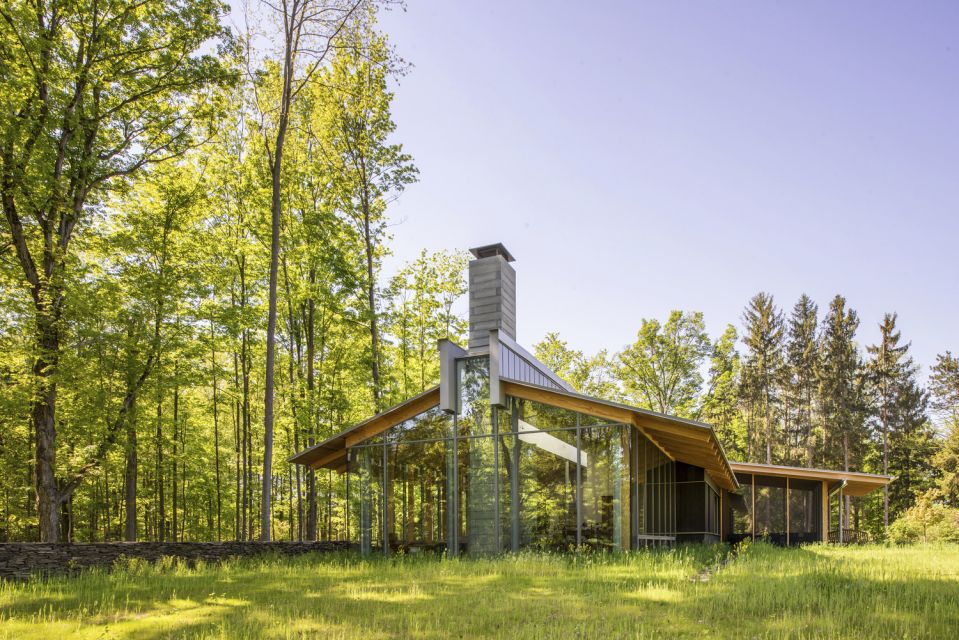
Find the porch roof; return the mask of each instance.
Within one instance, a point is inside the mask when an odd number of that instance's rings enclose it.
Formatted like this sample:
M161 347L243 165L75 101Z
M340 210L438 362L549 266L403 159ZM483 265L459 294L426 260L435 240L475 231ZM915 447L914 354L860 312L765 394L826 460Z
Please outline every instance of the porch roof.
M831 483L845 481L843 494L853 496L863 496L892 482L896 477L868 473L787 466L756 463L731 462L730 465L734 472L738 473L811 480L824 480Z

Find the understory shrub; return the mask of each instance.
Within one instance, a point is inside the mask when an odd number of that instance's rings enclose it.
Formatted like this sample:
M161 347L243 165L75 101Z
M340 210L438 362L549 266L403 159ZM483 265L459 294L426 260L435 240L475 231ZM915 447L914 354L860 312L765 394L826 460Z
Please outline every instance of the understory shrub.
M930 491L918 497L915 505L909 509L889 527L889 538L893 543L938 542L959 542L959 509L950 508L938 501L940 495L935 491Z

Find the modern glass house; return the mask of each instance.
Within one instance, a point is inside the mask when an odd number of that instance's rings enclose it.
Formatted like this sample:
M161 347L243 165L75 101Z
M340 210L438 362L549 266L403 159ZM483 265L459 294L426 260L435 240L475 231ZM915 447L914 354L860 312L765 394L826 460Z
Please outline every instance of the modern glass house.
M864 495L891 482L891 478L869 474L730 462L710 425L578 394L563 380L515 342L515 274L512 255L500 244L475 248L469 267L469 342L466 350L448 340L439 342L440 384L292 457L292 462L347 473L347 532L363 552L442 550L452 555L539 549L561 550L588 548L615 551L680 541L734 541L760 537L783 545L852 537L836 520L842 495Z

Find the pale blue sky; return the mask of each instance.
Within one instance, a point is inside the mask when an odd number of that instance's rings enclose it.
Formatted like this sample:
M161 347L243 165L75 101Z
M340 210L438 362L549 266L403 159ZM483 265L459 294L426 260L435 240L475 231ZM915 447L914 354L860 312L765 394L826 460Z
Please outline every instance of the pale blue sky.
M787 308L805 290L824 307L836 292L844 293L861 315L860 342L873 342L883 311L898 311L904 336L912 340L917 359L928 367L938 350L959 350L959 214L959 3L955 2L546 2L411 2L406 12L391 12L381 19L399 53L416 65L397 89L394 109L399 138L416 158L422 177L393 208L396 255L407 260L423 246L436 249L503 241L518 259L518 338L528 346L553 329L585 351L620 347L632 339L642 317L663 317L673 308L703 310L712 334L738 319L749 296L767 289Z
M502 240L518 260L518 340L529 346L553 329L584 351L618 349L633 339L642 317L664 317L670 309L701 310L714 337L729 322L738 323L747 299L765 289L787 310L804 291L825 308L834 293L843 293L861 316L860 343L873 343L883 311L896 311L918 361L927 368L940 350L959 351L959 255L959 2L802 1L521 2L507 1L460 2L409 0L407 11L385 13L380 22L400 54L416 66L397 88L394 109L398 138L414 156L422 177L392 208L395 265L426 249L463 248Z

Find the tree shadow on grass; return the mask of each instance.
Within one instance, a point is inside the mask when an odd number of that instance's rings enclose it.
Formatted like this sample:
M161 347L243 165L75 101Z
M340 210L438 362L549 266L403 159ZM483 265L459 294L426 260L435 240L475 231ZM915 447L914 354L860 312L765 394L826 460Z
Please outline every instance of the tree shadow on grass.
M502 637L517 639L530 637L717 636L823 636L880 637L927 636L959 624L954 604L956 582L928 579L866 578L844 570L835 560L809 549L773 549L757 545L704 583L692 580L714 553L636 555L624 558L552 557L446 560L432 558L366 559L326 556L239 562L199 572L145 572L143 576L91 576L77 579L75 594L65 585L57 586L64 599L49 599L38 589L0 608L5 618L28 616L42 607L60 617L76 619L94 611L86 624L109 629L114 636L143 638L223 636L238 637ZM123 616L95 613L108 592L116 606L130 611Z

